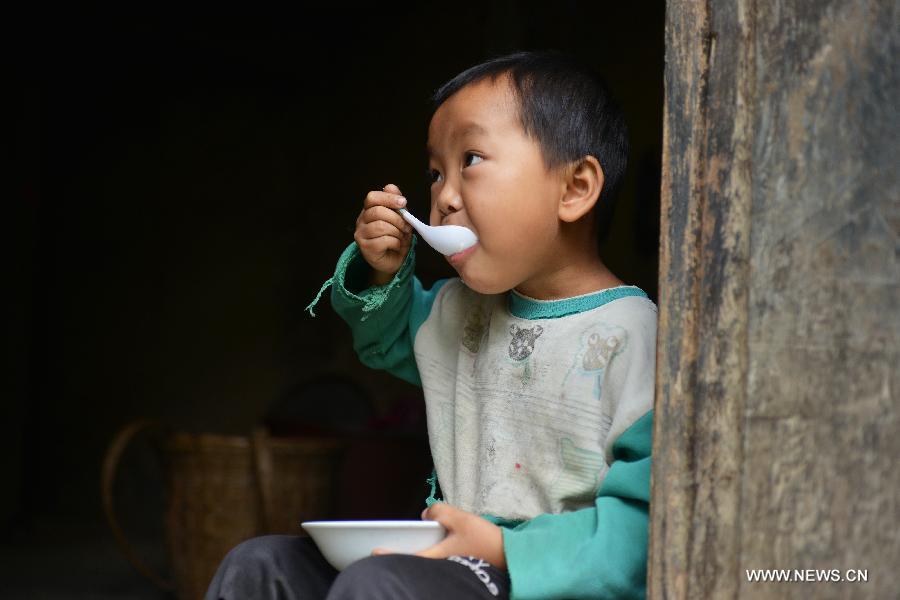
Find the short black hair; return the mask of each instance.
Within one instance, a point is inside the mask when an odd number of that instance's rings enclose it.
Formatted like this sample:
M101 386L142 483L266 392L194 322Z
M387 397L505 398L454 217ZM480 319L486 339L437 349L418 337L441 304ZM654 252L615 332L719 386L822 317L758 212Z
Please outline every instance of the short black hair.
M525 51L497 57L467 69L438 88L433 96L431 117L446 100L466 86L489 78L493 81L508 74L518 105L519 117L525 133L538 142L546 168L551 169L582 159L588 155L594 156L603 168L604 182L595 210L597 216L600 240L604 238L611 219L613 206L626 169L628 150L628 132L623 113L602 77L572 56L556 51Z

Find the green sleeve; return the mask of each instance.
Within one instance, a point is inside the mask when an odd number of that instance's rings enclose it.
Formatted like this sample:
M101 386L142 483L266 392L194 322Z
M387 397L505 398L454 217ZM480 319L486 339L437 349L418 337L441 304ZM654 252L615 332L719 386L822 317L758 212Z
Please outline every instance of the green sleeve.
M613 462L604 479L593 507L567 513L541 515L513 528L503 528L504 549L511 582L511 598L517 600L540 599L628 599L645 597L650 484L652 409L620 435L613 445Z
M354 348L361 362L372 368L384 370L410 383L422 386L415 360L413 346L416 333L429 314L437 293L447 280L440 280L428 291L414 275L416 237L413 236L413 243L402 266L391 281L381 286L369 286L370 268L363 258L356 243L351 243L343 252L338 262L332 282L331 302L334 309L351 328Z

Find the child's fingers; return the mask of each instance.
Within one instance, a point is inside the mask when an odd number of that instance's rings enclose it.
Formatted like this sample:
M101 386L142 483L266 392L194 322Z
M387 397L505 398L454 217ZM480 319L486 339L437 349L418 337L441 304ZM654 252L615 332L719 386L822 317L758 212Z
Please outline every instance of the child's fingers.
M412 242L412 229L395 209L407 204L396 185L390 184L381 191L371 191L366 196L363 209L357 219L354 238L366 261L375 269L386 271L400 267L396 263L403 260Z
M378 237L366 239L356 239L357 243L365 255L380 257L388 251L393 250L400 252L404 247L403 242L398 237L385 235Z
M444 558L459 553L455 550L456 540L448 537L437 544L414 554L417 556L427 558Z
M405 233L394 224L383 220L378 220L363 224L358 227L357 232L362 240L374 239L384 236L392 236L396 238L402 238Z
M411 233L411 227L403 218L400 214L393 210L384 206L378 205L363 210L359 216L358 225L380 221L384 221L391 224L400 231Z
M406 207L406 199L400 194L398 189L398 193L391 193L383 191L370 191L366 196L364 200L364 208L369 208L375 206L385 206L393 209Z
M436 502L424 510L421 516L423 520L433 520L442 524L443 526L448 527L458 514L460 510L444 502Z
M455 518L458 512L453 507L442 502L437 502L424 510L421 516L423 520L431 520L439 523L447 530L447 536L440 542L431 547L417 553L415 555L428 558L443 558L450 555L447 551L456 544L455 527Z

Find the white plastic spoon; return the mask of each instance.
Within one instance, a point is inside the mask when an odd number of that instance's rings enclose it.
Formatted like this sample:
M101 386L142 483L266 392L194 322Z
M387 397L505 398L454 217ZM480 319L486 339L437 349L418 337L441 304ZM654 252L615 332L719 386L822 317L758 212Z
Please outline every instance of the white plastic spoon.
M470 248L478 241L476 235L468 228L455 225L431 226L424 224L405 209L401 208L398 211L401 215L421 236L430 246L443 255L449 256Z

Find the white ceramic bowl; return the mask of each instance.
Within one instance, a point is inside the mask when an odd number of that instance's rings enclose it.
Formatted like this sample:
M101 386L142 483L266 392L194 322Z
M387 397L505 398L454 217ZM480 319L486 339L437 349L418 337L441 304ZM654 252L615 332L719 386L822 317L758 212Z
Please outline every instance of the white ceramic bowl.
M428 548L440 542L446 535L444 527L435 521L421 520L381 521L312 521L302 523L302 527L308 532L328 562L338 570L342 570L357 560L370 556L374 548L385 548L397 553L412 554Z

